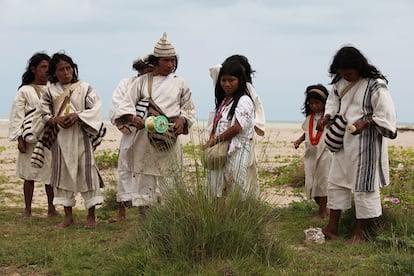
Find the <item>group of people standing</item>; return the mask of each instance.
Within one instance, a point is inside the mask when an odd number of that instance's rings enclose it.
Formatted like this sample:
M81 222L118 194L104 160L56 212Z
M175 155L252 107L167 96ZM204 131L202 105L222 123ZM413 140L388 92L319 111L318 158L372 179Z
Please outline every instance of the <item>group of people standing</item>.
M104 202L100 190L102 183L95 161L93 137L97 135L103 126L101 110L101 101L99 95L89 84L78 79L78 70L77 66L70 57L62 53L55 53L51 58L43 53L37 53L30 58L26 71L22 77L22 84L17 93L11 110L9 132L9 139L18 141L17 176L24 180L25 209L23 213L24 217L31 216L31 204L33 195L34 181L41 181L46 183L46 191L48 198L48 216L58 216L54 205L64 205L65 219L56 227L63 228L74 223L72 208L75 204L75 197L78 192L82 194L88 213L85 227L96 227L95 206ZM39 162L35 162L36 166L32 165L33 158L41 158L43 166L38 166ZM48 138L49 144L45 147L46 141L45 133L49 133ZM41 151L35 151L40 142ZM36 157L31 156L33 152L37 152Z
M306 193L309 199L314 199L319 206L317 218L322 220L329 215L329 224L322 230L328 238L337 237L341 210L351 209L351 194L354 193L357 220L355 232L350 241L355 242L362 240L368 220L381 215L379 189L389 183L387 149L385 137L396 138L396 118L394 106L386 86L387 80L356 48L347 46L340 49L334 57L329 71L333 79L331 93L321 84L312 85L306 88L303 114L307 117L302 126L304 133L293 143L296 149L305 141L305 171ZM47 182L46 189L49 203L48 216L58 215L53 205L64 205L65 219L56 226L62 229L74 223L72 208L75 204L75 194L81 192L88 212L86 227L96 227L95 206L104 202L100 192L102 183L94 157L94 138L102 132L101 100L98 94L89 84L79 80L77 65L65 53L56 53L50 59L46 54L38 53L31 57L12 107L10 119L10 140L18 140L17 176L24 180L25 209L22 216L30 216L34 181ZM125 221L127 205L137 206L142 214L151 206L157 204L165 189L171 188L181 176L182 158L179 136L187 134L195 122L196 114L191 92L184 79L176 75L178 60L175 49L164 33L155 46L153 52L134 61L133 67L139 74L122 80L113 92L109 115L111 121L122 133L119 149L117 199L119 203L119 213L108 222ZM248 193L257 193L257 171L254 144L254 134L263 136L265 132L265 117L262 103L253 86L252 79L254 73L245 55L232 55L221 64L210 68L210 75L214 83L215 110L210 116L206 148L224 141L230 141L226 161L223 167L209 170L208 176L212 194L216 197L222 197L236 189L245 197ZM357 128L353 133L345 133L343 148L338 152L332 153L328 151L324 142L325 133L331 119L343 108L347 109L346 119ZM168 118L168 132L172 140L155 142L148 135L148 117L153 115L154 110ZM35 168L30 165L32 153L36 144L51 129L57 130L56 139L49 149L45 148L44 153L45 160L43 168ZM24 129L30 112L35 141L25 140ZM350 90L342 98L341 91L348 85ZM157 148L160 142L167 143L168 147Z
M376 67L367 62L367 58L357 49L351 46L347 46L340 49L335 55L329 69L332 79L332 88L330 94L323 85L313 85L306 88L303 110L306 119L303 124L304 134L293 143L296 149L305 140L305 185L308 199L314 199L320 207L316 219L324 219L329 213L329 222L322 230L325 236L331 239L337 237L340 219L342 210L351 209L353 193L356 217L355 229L348 242L353 243L362 241L371 219L376 218L382 215L380 189L389 184L389 165L387 143L386 138L395 139L397 135L395 108L387 87L388 80ZM334 119L339 115L347 121L348 126L352 126L345 131L343 138L343 145L338 151L330 152L325 142L327 129Z

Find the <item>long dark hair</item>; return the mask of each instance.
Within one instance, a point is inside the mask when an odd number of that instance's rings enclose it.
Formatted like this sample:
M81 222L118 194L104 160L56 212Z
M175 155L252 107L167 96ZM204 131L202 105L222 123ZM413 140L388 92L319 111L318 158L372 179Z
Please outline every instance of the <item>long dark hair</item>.
M32 67L36 68L40 63L41 61L45 60L49 62L51 58L46 54L42 52L37 52L39 53L36 53L31 57L27 63L26 71L23 74L21 78L22 80L21 84L19 88L23 86L23 85L27 85L31 83L35 80L35 76L33 72L32 71Z
M357 70L360 76L364 78L371 78L375 79L377 78L384 79L388 84L388 81L382 73L374 66L368 63L368 61L364 55L360 51L354 47L350 46L345 46L340 49L335 55L329 69L329 73L333 79L331 85L337 82L341 79L341 75L338 72L339 69L353 69Z
M157 57L151 54L152 55L149 55L148 59L148 63L154 65L152 66L157 67L159 62L159 59L163 57ZM175 60L176 64L175 69L174 67L173 72L177 72L176 71L178 67L178 56L175 56Z
M319 100L325 104L329 93L326 87L321 84L314 84L316 85L311 85L306 88L305 95L305 101L302 108L302 112L305 116L309 116L312 112L311 108L309 103L310 99L315 99ZM323 95L319 94L320 91Z
M248 95L247 91L246 82L246 76L244 71L240 63L235 61L229 62L224 62L219 72L218 79L216 83L215 90L215 100L216 110L220 105L226 97L225 92L221 85L221 79L223 75L230 75L235 77L239 80L239 85L238 89L234 92L233 97L233 103L229 112L228 117L229 121L233 117L237 105L241 96Z
M244 68L246 77L246 81L252 84L252 75L253 77L256 71L252 69L247 57L243 55L235 54L233 55L228 57L223 63L223 64L227 62L235 61L239 62L242 66Z
M68 63L69 63L73 70L73 76L71 82L72 83L78 81L78 65L73 62L72 58L65 54L60 52L58 52L53 55L49 63L49 67L48 72L49 80L51 83L55 83L59 82L55 74L57 65L60 61L64 61Z

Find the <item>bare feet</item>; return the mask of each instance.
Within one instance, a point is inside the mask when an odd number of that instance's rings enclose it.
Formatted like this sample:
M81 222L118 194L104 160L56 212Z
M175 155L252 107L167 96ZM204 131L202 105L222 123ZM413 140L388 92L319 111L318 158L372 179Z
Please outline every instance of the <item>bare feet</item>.
M88 214L85 225L85 228L95 228L98 223L97 223L95 219L95 215L94 214L92 215L93 214Z
M353 235L350 239L347 240L347 243L350 244L356 244L366 240L363 238L365 237L357 235Z
M124 221L126 218L125 216L118 215L118 216L112 217L107 221L110 223L112 223Z
M24 218L32 217L31 216L31 210L27 209L26 209L21 213L21 217Z
M315 216L312 218L312 221L324 221L325 219L325 215L319 215L319 214Z
M337 238L337 232L335 231L336 232L326 229L328 228L322 228L322 232L328 240L329 239L333 239Z
M56 225L56 228L61 229L63 229L69 226L74 224L74 220L73 219L65 218L66 219L62 222Z
M89 222L87 221L84 226L85 228L90 229L94 229L98 224L98 222L94 221L96 222Z
M56 217L60 215L59 212L58 212L54 209L50 209L52 210L48 210L47 216L50 217Z
M145 217L147 213L149 208L151 207L147 206L140 206L138 207L139 211L139 214L144 217Z
M127 202L121 202L120 205L118 215L115 217L110 218L108 221L109 223L113 223L123 221L126 219L126 210Z
M88 219L84 226L86 228L90 229L94 229L98 224L99 223L94 220L95 221L88 221Z

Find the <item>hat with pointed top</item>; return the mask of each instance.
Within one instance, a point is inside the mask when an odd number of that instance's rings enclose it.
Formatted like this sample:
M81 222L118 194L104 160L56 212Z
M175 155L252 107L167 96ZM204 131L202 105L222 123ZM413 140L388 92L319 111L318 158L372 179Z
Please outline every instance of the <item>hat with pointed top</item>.
M171 57L176 56L175 48L174 47L167 39L167 34L165 31L162 36L156 45L155 45L153 54L154 54L155 57Z

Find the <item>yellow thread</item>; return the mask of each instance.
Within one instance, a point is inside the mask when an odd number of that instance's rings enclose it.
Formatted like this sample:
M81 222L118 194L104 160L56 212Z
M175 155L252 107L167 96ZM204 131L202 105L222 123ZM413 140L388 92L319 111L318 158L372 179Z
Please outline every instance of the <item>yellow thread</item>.
M66 104L65 111L65 115L69 115L70 111L70 104L68 104L70 103Z

